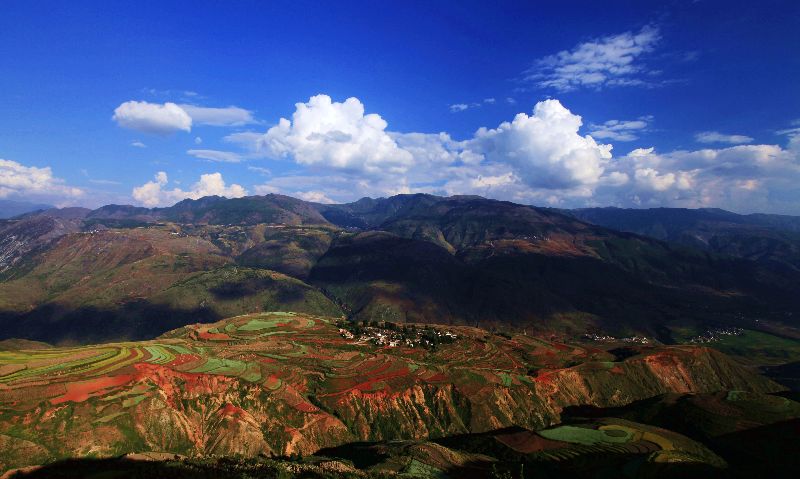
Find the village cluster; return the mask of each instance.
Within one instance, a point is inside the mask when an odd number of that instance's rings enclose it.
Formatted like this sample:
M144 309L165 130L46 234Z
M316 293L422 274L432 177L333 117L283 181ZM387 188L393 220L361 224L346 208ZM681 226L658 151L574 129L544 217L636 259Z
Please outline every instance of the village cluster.
M636 336L617 338L613 336L609 335L604 335L593 333L583 334L583 339L586 340L601 342L620 342L631 343L644 344L648 344L652 341L650 339L644 336Z
M708 330L703 334L690 339L689 343L709 343L721 340L725 336L738 336L742 335L744 331L742 328L734 327L725 327L721 328L716 328Z
M421 347L427 349L435 348L440 345L454 342L459 337L451 331L434 328L429 326L421 327L414 325L399 325L389 322L368 322L356 323L341 321L338 325L340 334L343 338L359 343L369 343L380 346L397 347Z

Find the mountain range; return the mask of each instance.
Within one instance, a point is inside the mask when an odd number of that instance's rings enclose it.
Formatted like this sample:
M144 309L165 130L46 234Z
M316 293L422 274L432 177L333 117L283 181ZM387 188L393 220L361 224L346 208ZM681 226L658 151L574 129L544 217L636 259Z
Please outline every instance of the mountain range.
M742 215L719 209L689 209L667 208L640 209L600 208L566 210L565 213L588 222L617 230L635 233L715 253L745 258L760 262L772 262L783 263L794 268L800 268L800 217L768 214L754 214Z
M382 320L469 325L572 337L585 334L642 335L664 343L680 342L715 327L736 326L796 337L800 276L794 256L797 217L751 216L703 210L553 210L471 196L441 197L419 194L360 200L351 204L323 205L279 195L185 200L165 209L110 205L95 209L63 208L30 213L0 222L0 335L59 343L150 338L188 322L211 321L246 312L278 310L343 315L353 320ZM703 230L706 243L691 242ZM780 238L780 245L757 238Z

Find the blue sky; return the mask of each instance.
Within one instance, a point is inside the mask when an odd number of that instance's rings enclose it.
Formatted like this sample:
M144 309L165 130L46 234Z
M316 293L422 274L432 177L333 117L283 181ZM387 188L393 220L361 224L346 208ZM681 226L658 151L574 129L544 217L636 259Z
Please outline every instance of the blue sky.
M0 15L0 197L90 206L114 202L157 206L207 194L231 196L277 192L319 201L342 201L407 192L475 194L545 206L720 207L742 212L800 213L800 3L792 1L675 1L669 2L255 2L71 2L1 1Z

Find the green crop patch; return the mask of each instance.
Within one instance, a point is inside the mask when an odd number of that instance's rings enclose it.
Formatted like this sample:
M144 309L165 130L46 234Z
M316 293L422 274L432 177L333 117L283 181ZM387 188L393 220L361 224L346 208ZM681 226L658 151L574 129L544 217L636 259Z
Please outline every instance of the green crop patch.
M247 368L247 364L241 361L209 357L211 358L206 358L204 364L189 371L192 373L199 373L214 374L236 376L243 374Z
M148 397L145 395L138 395L136 396L130 397L125 399L122 403L122 407L127 408L133 407L137 405L145 399Z
M238 327L238 331L246 332L251 331L258 331L266 329L271 329L277 327L279 324L287 322L285 318L276 318L267 320L261 319L253 319L242 325Z
M594 445L600 443L624 443L630 441L631 435L619 429L607 430L594 429L586 427L582 427L566 425L554 428L537 431L538 434L545 438L553 440L585 445Z
M150 354L150 358L146 361L155 364L166 364L174 360L175 356L163 346L159 345L153 345L151 346L145 346L144 349Z
M103 416L93 421L93 423L107 423L112 421L122 416L128 415L127 414L127 412L118 412Z

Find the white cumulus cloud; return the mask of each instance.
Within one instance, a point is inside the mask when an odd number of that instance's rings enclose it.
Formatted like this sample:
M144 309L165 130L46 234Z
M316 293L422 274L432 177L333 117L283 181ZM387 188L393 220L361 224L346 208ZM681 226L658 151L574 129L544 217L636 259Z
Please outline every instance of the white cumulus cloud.
M220 172L201 175L199 181L193 185L190 190L183 190L179 188L167 189L168 177L166 172L160 171L155 176L153 180L134 188L132 194L133 198L144 206L150 207L170 205L187 198L196 199L206 196L216 195L231 198L238 198L246 195L247 191L241 186L237 184L226 185Z
M112 118L119 126L147 133L164 135L179 131L190 132L193 125L204 125L226 127L241 126L256 122L251 111L235 106L220 108L206 107L188 104L179 105L171 102L167 102L162 104L143 101L127 101L117 107Z
M325 192L329 197L341 201L360 196L380 196L416 191L446 194L464 193L499 194L522 201L525 191L544 190L550 197L559 189L583 196L590 195L597 184L619 183L625 179L617 172L608 181L603 177L605 164L611 157L611 146L596 143L591 137L580 135L581 118L573 114L555 99L537 103L532 116L522 113L511 122L506 122L493 129L480 128L470 140L456 141L448 133L403 133L387 131L387 125L381 119L377 128L367 128L369 134L362 134L363 105L355 98L339 104L326 97L314 97L307 103L299 103L292 121L284 120L265 134L246 132L229 135L226 140L263 156L293 159L297 164L329 169L320 182L308 172L272 178L268 185L261 185L261 192L280 190L288 194L309 189ZM337 110L352 102L353 114L340 114ZM372 139L366 143L361 137Z
M331 204L336 202L328 197L324 192L320 191L298 191L293 195L303 200L311 202L326 204Z
M123 103L115 109L112 119L121 127L149 133L164 135L179 131L191 131L192 119L178 104L169 102L162 104L134 101L128 101Z
M364 106L357 98L349 98L343 102L333 102L328 95L316 95L306 103L298 103L291 120L283 118L258 140L258 144L268 156L279 158L293 158L298 164L340 170L348 170L376 174L406 171L414 160L409 152L400 148L390 134L386 132L387 122L377 114L365 114Z
M650 128L651 116L632 120L614 120L584 128L581 117L554 99L537 103L531 113L521 113L494 128L480 128L468 139L456 140L447 133L413 133L392 131L378 114L365 114L363 104L355 98L339 103L322 94L298 105L291 120L285 119L265 133L241 132L226 136L225 141L243 148L247 157L291 160L298 167L284 174L274 169L267 183L252 187L258 193L278 192L319 201L351 201L363 196L373 197L416 192L439 194L477 194L529 204L547 204L563 207L610 205L627 207L638 206L723 207L745 212L764 211L800 214L800 131L794 127L777 133L787 137L787 145L736 145L727 147L658 152L653 148L638 148L623 156L612 156L612 145L597 142L600 136L623 142Z
M465 143L455 141L446 133L431 134L421 133L391 133L400 148L409 153L414 160L414 168L449 165L459 159L468 162L482 159L470 157L462 152Z
M691 188L691 182L688 174L684 172L680 172L677 174L669 172L663 174L652 168L640 168L635 170L634 177L637 185L645 190L664 191L676 186L680 189L687 189Z
M50 167L42 167L26 166L11 160L0 159L0 198L5 198L10 196L51 198L57 201L73 199L83 195L84 191L79 188L66 185L63 179L54 177Z
M565 189L597 184L604 171L604 166L611 157L611 145L598 144L589 136L580 136L579 131L582 124L581 117L572 113L557 100L546 100L536 104L532 116L522 113L517 114L512 122L504 122L494 129L481 128L476 132L474 140L470 144L471 149L482 152L489 161L506 162L515 167L520 177L531 187L550 189Z
M796 185L800 183L800 165L796 154L777 145L739 145L722 149L682 150L663 153L656 152L654 148L640 148L614 161L611 167L617 173L632 177L632 181L619 185L602 186L593 200L598 204L605 205L650 207L665 206L688 207L720 207L744 212L765 211L789 213L800 213L800 205L797 201L798 189Z

